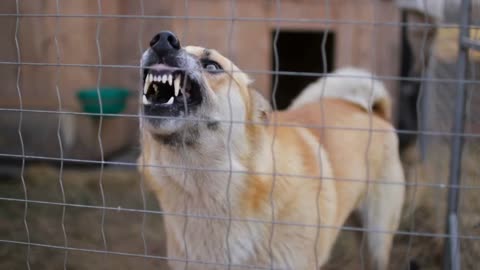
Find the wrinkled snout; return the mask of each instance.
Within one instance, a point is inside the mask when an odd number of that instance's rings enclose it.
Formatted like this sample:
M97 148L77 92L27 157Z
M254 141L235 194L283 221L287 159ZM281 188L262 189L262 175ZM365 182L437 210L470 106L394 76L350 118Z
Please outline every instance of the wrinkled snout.
M202 96L200 82L200 78L197 65L197 60L186 52L180 45L178 38L171 31L162 31L155 35L151 40L149 44L150 48L143 54L141 62L143 69L143 97L144 113L148 115L165 116L170 116L175 117L183 115L199 106L202 100Z

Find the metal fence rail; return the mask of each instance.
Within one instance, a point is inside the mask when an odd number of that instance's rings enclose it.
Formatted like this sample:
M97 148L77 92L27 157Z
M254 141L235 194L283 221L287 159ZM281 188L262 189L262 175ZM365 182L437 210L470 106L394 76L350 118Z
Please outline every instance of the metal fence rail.
M240 267L252 269L282 269L273 267L260 267L252 265L237 265L230 263L210 262L157 255L152 255L149 251L146 239L146 214L226 221L230 222L263 223L322 229L336 229L353 232L371 232L411 237L439 238L444 240L444 269L458 270L462 269L461 240L480 241L480 236L461 233L459 227L459 202L462 190L480 190L480 184L472 185L462 183L462 161L463 147L465 139L480 139L480 134L465 131L466 105L468 98L467 86L480 86L480 80L467 77L470 50L480 50L480 42L470 36L470 29L480 30L480 26L471 25L472 1L462 0L459 24L445 23L433 24L427 23L383 22L333 19L328 17L315 19L289 18L271 18L236 16L234 7L230 17L196 16L145 15L143 0L139 0L142 14L102 14L102 0L97 0L99 14L61 14L59 0L56 0L56 13L20 13L21 0L16 0L16 14L0 13L0 18L15 18L15 33L16 61L0 59L0 66L9 66L16 67L16 91L20 105L16 108L0 107L0 113L19 113L18 131L21 153L0 153L0 158L21 161L20 179L23 190L23 198L16 198L0 196L0 203L13 202L20 203L24 205L23 222L26 238L23 240L0 238L0 244L26 246L27 250L25 261L27 269L36 269L30 264L32 247L64 251L64 269L68 269L69 252L80 252L100 254L107 256L141 257L146 259L167 260L205 264L214 267L221 266L230 268ZM448 196L445 233L428 232L400 229L396 231L370 230L346 225L341 227L278 221L267 219L243 219L230 215L226 216L209 216L192 213L187 210L173 213L160 210L149 210L146 205L144 179L140 179L143 208L116 208L108 205L104 189L104 168L109 165L129 168L136 167L138 163L105 160L102 138L102 126L105 117L139 119L143 117L155 117L132 113L107 114L101 106L99 113L69 111L63 104L60 86L60 68L95 68L98 72L96 87L100 90L104 68L139 70L140 66L133 64L107 64L102 61L102 49L100 41L102 23L107 19L168 20L213 21L224 21L233 23L246 22L262 22L276 24L283 22L331 25L361 25L379 27L401 27L406 26L424 28L435 27L460 29L456 78L428 78L424 76L403 77L399 76L376 75L371 78L386 81L406 81L422 83L440 83L456 85L455 109L453 113L453 126L450 132L429 130L398 130L398 134L422 135L422 140L429 136L451 138L448 183L406 181L405 186L411 188L423 187L428 188L448 189ZM101 155L100 160L65 157L61 133L62 124L59 117L56 133L60 152L58 157L39 155L27 153L25 146L23 129L26 113L34 113L44 115L52 115L97 116L99 121L96 137ZM59 45L59 22L60 18L75 18L90 19L96 21L96 43L98 58L98 64L75 63L62 63ZM56 20L55 42L56 62L35 62L24 60L19 43L20 22L21 18L52 18ZM143 253L110 251L105 225L106 211L113 211L139 213L143 215L142 228ZM33 109L24 107L21 81L23 69L27 67L56 68L55 92L58 102L58 109ZM90 164L100 169L98 185L101 197L101 205L80 204L67 202L63 176L66 164ZM101 228L102 248L87 248L72 246L69 240L65 223L67 207L93 209L102 211ZM55 162L60 164L58 182L61 189L61 201L57 202L30 198L25 177L26 163L32 160ZM28 220L29 210L32 205L55 206L62 208L61 222L63 241L63 245L41 243L31 237L31 230ZM274 96L280 75L315 77L337 76L326 72L326 65L323 72L281 71L278 67L277 43L273 45L275 68L271 70L255 69L242 70L249 74L275 75L273 91ZM262 172L167 166L145 163L145 167L153 167L175 169L181 171L212 171L231 175L240 174L262 175ZM372 128L366 129L348 127L310 126L290 124L274 124L278 126L297 126L327 129L360 130L370 133L390 131ZM323 178L327 181L363 182L369 180L361 179ZM230 121L223 121L229 124L269 125L264 123ZM314 177L299 175L278 173L273 177L284 176L309 179ZM404 184L390 181L378 181L378 184L393 185ZM282 1L276 0L274 8L278 11ZM318 1L320 5L330 5L330 0ZM279 29L278 24L275 28L277 41ZM189 2L185 1L185 10ZM236 1L231 1L233 8ZM207 121L202 119L194 119L198 121ZM143 44L139 44L140 52ZM326 53L322 47L322 54Z
M468 53L470 49L480 50L480 44L476 41L470 39L470 32L472 5L471 0L462 0L460 16L460 25L459 48L457 74L458 83L455 103L454 124L452 131L457 134L464 132L465 122L465 111L467 96L466 84L462 80L467 77L468 59ZM450 269L457 270L461 269L461 264L460 245L458 239L459 229L458 214L460 190L457 188L450 187L448 196L447 232L450 236L446 251L445 269ZM461 136L456 135L452 136L450 164L450 173L449 182L451 186L459 186L461 181L462 155L464 140Z

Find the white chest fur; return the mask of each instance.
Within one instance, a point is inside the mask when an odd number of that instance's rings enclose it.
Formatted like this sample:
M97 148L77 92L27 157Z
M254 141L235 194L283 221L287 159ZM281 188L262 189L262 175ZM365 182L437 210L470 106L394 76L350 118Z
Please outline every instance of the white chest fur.
M246 169L233 155L227 156L228 150L223 147L223 151L216 151L216 153L208 153L204 150L192 152L184 155L179 152L174 153L167 150L162 153L150 153L149 162L160 166L149 168L150 174L158 187L162 190L159 198L161 206L166 213L165 222L167 228L168 250L169 258L178 260L171 263L173 269L185 269L182 260L188 260L191 265L191 269L227 269L228 263L235 264L244 264L255 257L255 241L259 241L263 225L238 220L238 194L244 190ZM209 155L208 160L203 155Z

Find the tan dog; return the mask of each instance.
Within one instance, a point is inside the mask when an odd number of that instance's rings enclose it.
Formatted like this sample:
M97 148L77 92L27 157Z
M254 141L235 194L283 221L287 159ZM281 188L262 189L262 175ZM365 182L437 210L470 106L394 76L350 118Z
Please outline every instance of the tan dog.
M389 100L381 83L359 77L342 84L343 77L322 80L313 85L294 103L293 108L284 112L270 112L268 102L251 88L249 78L227 59L214 50L197 47L181 47L177 38L171 32L160 32L151 42L151 46L142 57L144 88L141 130L142 155L139 159L139 168L148 180L164 210L169 263L172 269L318 269L326 262L339 231L350 213L356 209L361 212L368 235L368 245L375 269L386 269L394 232L397 228L403 201L403 175L397 151L397 138L392 127L385 119L389 110ZM373 107L373 114L366 113ZM329 80L336 80L331 86Z

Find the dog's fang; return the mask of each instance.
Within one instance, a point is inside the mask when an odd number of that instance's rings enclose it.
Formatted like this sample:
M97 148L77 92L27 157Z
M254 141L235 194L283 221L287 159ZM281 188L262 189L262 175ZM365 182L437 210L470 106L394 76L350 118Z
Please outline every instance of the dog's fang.
M168 83L171 87L172 83L172 76L170 73L168 76Z
M149 87L151 83L151 74L147 75L144 86L144 94L147 94Z
M144 94L143 97L143 104L148 105L152 104L151 103Z
M158 86L155 84L153 84L153 87L155 91L155 93L158 93Z
M145 82L143 94L144 92L144 95L146 95L148 91L149 85L149 83L147 82Z
M166 103L168 105L169 105L173 104L174 100L174 99L173 95Z
M163 75L162 79L162 83L164 83L164 85L167 81L167 75Z
M174 90L175 96L178 96L180 89L180 75L177 75L174 81Z

